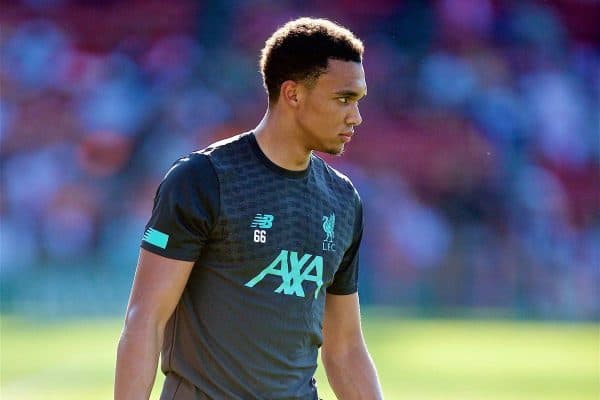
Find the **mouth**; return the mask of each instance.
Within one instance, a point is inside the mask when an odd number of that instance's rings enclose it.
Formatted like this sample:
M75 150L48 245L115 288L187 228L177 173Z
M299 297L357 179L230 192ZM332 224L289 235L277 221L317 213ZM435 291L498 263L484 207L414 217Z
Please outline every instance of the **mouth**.
M351 141L351 137L353 136L354 132L350 131L342 133L339 135L341 139L344 143L347 143Z

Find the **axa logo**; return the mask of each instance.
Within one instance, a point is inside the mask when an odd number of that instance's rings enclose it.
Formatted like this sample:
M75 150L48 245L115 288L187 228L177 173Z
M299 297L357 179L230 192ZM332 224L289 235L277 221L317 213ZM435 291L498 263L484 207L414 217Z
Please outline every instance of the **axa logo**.
M305 254L300 257L298 253L294 251L282 250L276 258L264 269L252 279L244 285L251 288L264 279L267 275L271 275L280 277L282 282L274 291L276 293L282 293L286 295L294 295L300 297L305 297L305 293L303 288L302 283L306 281L313 282L316 286L314 297L317 298L323 283L323 258L320 256L314 256L310 254Z
M324 231L326 235L325 239L323 241L323 245L322 249L325 251L335 251L334 236L335 236L334 232L335 224L335 214L332 212L330 216L323 216L323 222L322 226Z

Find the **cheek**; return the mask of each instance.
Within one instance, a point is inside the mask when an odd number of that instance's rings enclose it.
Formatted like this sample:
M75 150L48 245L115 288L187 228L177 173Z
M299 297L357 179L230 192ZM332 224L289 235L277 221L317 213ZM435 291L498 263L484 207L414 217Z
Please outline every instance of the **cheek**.
M300 111L299 116L301 120L305 126L314 128L322 125L325 120L325 117L327 114L326 110L324 110L323 106L315 102L309 102L311 103L306 103Z
M321 103L314 103L306 110L308 114L307 116L312 122L321 126L335 125L339 123L339 119L343 118L343 114L340 109L340 108L330 102L323 102Z

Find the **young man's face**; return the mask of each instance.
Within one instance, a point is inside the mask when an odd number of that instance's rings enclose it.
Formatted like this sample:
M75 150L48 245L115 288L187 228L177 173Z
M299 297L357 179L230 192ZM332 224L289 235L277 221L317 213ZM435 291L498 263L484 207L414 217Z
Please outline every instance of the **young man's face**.
M315 150L337 155L343 152L345 144L349 142L353 134L354 127L360 125L362 121L357 102L366 95L367 89L363 67L361 63L329 59L327 72L321 74L312 88L303 87L302 94L297 114L297 121L306 139L306 145L311 150Z

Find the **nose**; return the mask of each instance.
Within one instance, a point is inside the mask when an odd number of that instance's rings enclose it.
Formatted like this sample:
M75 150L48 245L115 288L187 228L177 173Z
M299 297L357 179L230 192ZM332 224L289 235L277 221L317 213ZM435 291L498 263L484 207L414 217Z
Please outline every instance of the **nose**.
M347 124L353 126L357 126L361 124L362 122L362 118L359 110L358 103L355 103L351 109L351 113L347 116L346 121Z

